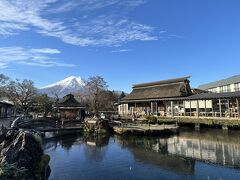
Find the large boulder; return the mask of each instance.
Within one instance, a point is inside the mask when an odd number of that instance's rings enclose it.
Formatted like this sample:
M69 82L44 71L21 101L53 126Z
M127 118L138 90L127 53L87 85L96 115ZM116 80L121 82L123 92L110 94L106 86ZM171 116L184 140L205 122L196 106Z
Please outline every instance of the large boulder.
M99 119L95 117L91 119L87 119L84 123L84 132L98 134L104 134L109 133L110 129L109 123L108 121L103 119Z
M36 132L19 130L6 130L6 129L2 127L0 133L0 163L8 166L9 165L13 165L17 168L21 169L25 169L26 176L31 179L37 179L38 174L43 172L38 172L39 162L41 162L41 159L43 155L43 151L41 145L41 135Z

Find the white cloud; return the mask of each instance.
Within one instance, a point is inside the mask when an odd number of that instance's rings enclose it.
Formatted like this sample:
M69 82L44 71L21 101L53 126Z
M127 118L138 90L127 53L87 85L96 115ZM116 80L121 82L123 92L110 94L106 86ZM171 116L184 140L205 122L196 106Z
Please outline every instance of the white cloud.
M30 49L22 47L0 47L0 68L4 68L8 67L8 65L12 63L16 63L34 66L45 67L72 67L76 66L74 64L70 64L58 61L56 58L50 57L53 55L61 53L59 50L55 49L46 48L36 49Z
M42 48L40 49L32 49L30 50L32 53L36 53L51 54L57 54L61 53L59 50L55 49L46 48Z
M117 49L110 52L114 53L127 52L129 52L133 50L131 49Z
M134 7L142 5L147 0L64 0L60 2L62 3L57 3L52 7L51 7L46 11L49 13L60 13L70 11L74 9L78 8L78 11L93 11L104 8L108 7L112 7L116 6L121 7Z
M112 6L121 8L126 7L134 7L142 4L146 1L142 0L80 0L63 1L57 0L0 0L0 35L7 36L16 34L22 31L32 30L43 35L57 38L66 43L81 46L118 46L124 43L132 41L145 41L156 40L159 38L154 33L154 29L153 27L132 21L120 15L117 16L107 13L103 15L95 15L94 12L99 9L103 9ZM55 18L51 17L51 13L55 13L60 14L74 9L78 12L84 12L84 19L77 14L74 18L72 14L64 18L59 17Z

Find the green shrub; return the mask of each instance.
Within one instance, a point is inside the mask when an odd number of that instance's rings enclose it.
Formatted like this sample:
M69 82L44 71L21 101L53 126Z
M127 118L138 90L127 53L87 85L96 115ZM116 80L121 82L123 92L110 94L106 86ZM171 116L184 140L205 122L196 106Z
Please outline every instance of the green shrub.
M37 133L33 133L34 138L41 146L43 142L42 141L42 137Z
M151 123L156 124L157 122L157 117L155 116L150 115L146 115L145 118L149 124Z
M151 116L150 121L152 122L150 123L156 124L157 122L157 117L155 116Z
M28 171L24 168L19 168L14 164L1 163L0 166L0 179L3 180L19 180L26 179L27 177L26 171Z

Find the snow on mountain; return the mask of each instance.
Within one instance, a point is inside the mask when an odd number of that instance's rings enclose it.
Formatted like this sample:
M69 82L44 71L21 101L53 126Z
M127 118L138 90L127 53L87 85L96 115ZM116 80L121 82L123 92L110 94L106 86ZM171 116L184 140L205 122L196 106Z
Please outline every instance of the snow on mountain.
M54 96L55 92L56 93L61 97L66 95L70 93L75 93L82 92L84 88L85 84L81 77L71 76L67 78L58 82L48 85L39 89L39 93L45 94L44 93L49 95L50 96Z

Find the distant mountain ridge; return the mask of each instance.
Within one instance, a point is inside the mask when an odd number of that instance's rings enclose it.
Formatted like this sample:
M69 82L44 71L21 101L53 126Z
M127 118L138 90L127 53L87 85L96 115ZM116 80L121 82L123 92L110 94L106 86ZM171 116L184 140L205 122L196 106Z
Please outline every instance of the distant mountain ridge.
M85 84L83 80L80 76L72 76L65 78L66 79L60 81L43 87L39 89L39 93L43 94L47 94L50 96L54 96L55 93L58 94L59 97L62 97L70 93L76 93L83 92L84 90Z

